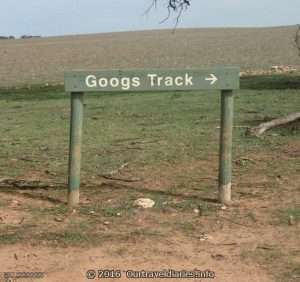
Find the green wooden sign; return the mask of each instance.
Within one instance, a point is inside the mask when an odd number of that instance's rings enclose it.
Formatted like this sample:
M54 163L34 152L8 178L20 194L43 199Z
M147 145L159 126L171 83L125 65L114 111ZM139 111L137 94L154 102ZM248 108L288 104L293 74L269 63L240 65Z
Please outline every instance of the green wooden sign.
M110 91L156 91L179 90L200 90L209 89L228 90L239 89L239 68L208 68L206 69L161 69L157 70L153 69L145 70L123 70L101 71L90 71L74 70L65 72L65 91L70 92Z
M102 71L88 71L74 70L65 72L65 90L71 93L70 146L69 151L68 194L68 204L71 212L79 203L80 172L81 162L81 147L83 114L83 100L84 92L97 91L156 91L179 90L221 90L221 116L220 139L219 162L219 194L218 199L223 204L231 204L231 161L232 141L233 119L233 89L239 89L239 68L209 68L207 69L177 69L155 70L136 70Z

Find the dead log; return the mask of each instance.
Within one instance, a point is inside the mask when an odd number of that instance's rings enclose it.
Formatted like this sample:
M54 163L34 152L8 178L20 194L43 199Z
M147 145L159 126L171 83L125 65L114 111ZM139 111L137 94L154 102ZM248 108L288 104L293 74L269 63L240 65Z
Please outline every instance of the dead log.
M300 120L300 112L297 112L284 117L272 120L268 122L263 123L258 126L253 127L246 130L246 135L251 136L258 136L265 132L267 130L273 127L284 125L295 121Z

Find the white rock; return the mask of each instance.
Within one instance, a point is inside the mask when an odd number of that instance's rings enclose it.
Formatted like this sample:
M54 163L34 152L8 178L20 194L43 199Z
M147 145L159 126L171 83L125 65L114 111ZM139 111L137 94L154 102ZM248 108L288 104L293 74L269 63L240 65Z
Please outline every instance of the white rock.
M293 215L290 215L289 220L289 225L294 225L295 223L295 219Z
M207 240L208 238L208 236L207 235L203 235L198 239L202 242L203 242Z
M194 211L195 214L199 214L200 213L199 209L195 208Z
M148 198L139 198L141 199L137 199L134 203L136 205L143 208L150 208L154 206L155 204L156 203L152 200Z

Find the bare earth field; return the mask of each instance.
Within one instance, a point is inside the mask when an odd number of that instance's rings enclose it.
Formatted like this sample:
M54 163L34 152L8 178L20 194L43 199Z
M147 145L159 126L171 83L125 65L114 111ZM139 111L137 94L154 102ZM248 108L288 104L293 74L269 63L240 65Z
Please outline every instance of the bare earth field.
M229 66L236 66L244 70L268 69L275 65L288 65L299 69L299 62L295 46L294 39L297 28L297 26L262 28L184 29L179 29L173 34L168 30L100 34L73 36L40 38L16 40L0 40L0 87L8 86L42 84L40 85L63 83L63 74L66 69L105 69L148 68L171 68Z
M82 153L82 181L79 207L75 213L69 214L66 207L70 105L70 97L59 84L63 84L63 70L71 68L89 69L230 66L237 66L244 70L268 69L273 65L284 65L299 69L300 61L293 43L295 26L257 29L213 29L177 30L174 36L167 30L157 31L103 34L7 41L0 42L0 282L13 282L21 280L14 277L15 272L44 272L42 279L22 279L24 281L90 281L86 276L88 270L121 270L121 278L94 280L103 281L196 281L244 282L261 281L295 282L300 280L300 131L299 122L267 131L260 137L245 137L245 128L299 111L300 99L299 73L290 73L242 78L242 89L235 92L232 187L233 205L225 207L216 202L218 186L218 158L220 111L220 93L216 91L129 93L90 93L85 95L84 108L84 133ZM126 270L162 271L166 269L178 271L210 270L216 274L214 279L187 278L183 279L139 278L126 278ZM139 198L152 198L156 205L149 209L138 208L133 202Z

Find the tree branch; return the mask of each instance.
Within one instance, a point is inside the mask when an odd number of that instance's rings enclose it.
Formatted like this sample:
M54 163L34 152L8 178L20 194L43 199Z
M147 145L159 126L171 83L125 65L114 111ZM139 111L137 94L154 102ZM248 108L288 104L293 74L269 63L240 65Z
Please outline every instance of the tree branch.
M173 30L172 32L173 34L178 25L182 12L188 8L191 4L190 5L191 0L168 0L167 3L167 8L168 14L161 22L160 20L160 24L168 20L170 17L172 13L176 14L175 21L175 25ZM144 13L144 15L148 15L148 14L154 6L155 7L156 7L158 0L152 0L152 2L151 4Z
M152 0L152 3L151 4L146 10L143 14L144 15L148 15L151 10L155 5L156 8L157 0Z

